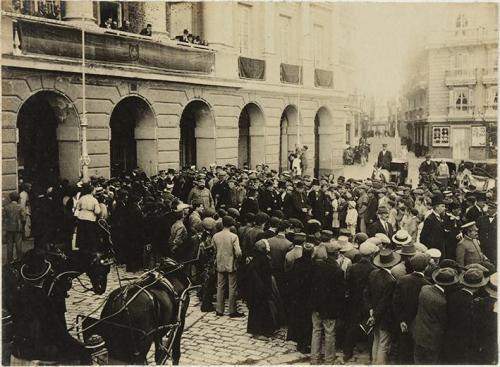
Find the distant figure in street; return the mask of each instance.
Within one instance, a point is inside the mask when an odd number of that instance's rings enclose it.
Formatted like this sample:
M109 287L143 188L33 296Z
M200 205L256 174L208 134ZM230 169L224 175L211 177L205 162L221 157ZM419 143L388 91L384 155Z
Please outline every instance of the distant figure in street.
M142 35L151 37L152 35L152 26L151 24L147 24L146 28L142 29L140 33Z
M308 163L307 156L308 146L306 145L304 145L299 156L301 161L301 169L304 174L308 174Z
M387 144L384 143L382 146L382 151L380 151L378 156L377 163L377 167L383 169L390 170L390 165L392 161L392 154L391 152L387 150Z

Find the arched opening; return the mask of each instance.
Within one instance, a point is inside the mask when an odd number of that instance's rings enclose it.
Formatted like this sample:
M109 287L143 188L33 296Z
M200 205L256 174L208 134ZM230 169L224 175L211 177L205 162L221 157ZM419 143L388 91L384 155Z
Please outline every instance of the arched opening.
M263 149L265 143L264 120L263 114L260 108L254 103L248 103L243 109L239 117L238 125L239 129L238 148L238 167L242 168L246 163L251 168L255 168L257 164L261 164L265 162L265 149Z
M79 118L75 108L67 98L59 93L48 91L41 91L28 98L19 111L17 121L18 134L17 145L17 158L19 179L33 184L33 190L40 192L55 184L59 178L75 181L79 178L80 169L79 162L80 157L79 136Z
M314 119L314 145L315 149L314 154L314 175L318 177L323 174L329 174L333 169L332 151L335 151L335 136L344 134L341 132L334 132L333 120L329 110L325 107L321 107L317 112Z
M141 168L146 174L151 175L156 174L157 168L156 124L154 114L150 106L142 98L135 96L131 96L123 99L116 105L111 115L110 123L111 131L110 151L111 161L111 176L115 176L123 173L127 173L136 168Z
M316 114L314 120L314 175L315 177L319 177L320 167L320 139L319 128L320 122L318 114Z
M192 166L201 167L206 167L215 162L215 124L212 112L209 106L203 101L196 100L189 103L185 108L182 114L180 122L179 160L180 168Z
M289 154L293 151L295 151L297 140L297 131L298 111L294 106L290 105L285 108L282 114L280 120L280 138L279 149L280 165L279 163L280 172L287 170L290 170L290 164L288 160Z

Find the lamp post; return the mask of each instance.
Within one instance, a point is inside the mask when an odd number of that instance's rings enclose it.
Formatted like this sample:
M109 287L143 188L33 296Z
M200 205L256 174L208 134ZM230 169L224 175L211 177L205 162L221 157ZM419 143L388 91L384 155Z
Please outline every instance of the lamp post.
M80 127L81 125L81 131L82 143L81 154L82 176L83 182L89 182L89 173L88 171L90 162L90 158L88 154L87 137L87 131L88 123L86 113L86 81L85 58L85 12L83 6L83 2L82 0L81 28L82 32L81 36L82 42L82 107L82 113Z

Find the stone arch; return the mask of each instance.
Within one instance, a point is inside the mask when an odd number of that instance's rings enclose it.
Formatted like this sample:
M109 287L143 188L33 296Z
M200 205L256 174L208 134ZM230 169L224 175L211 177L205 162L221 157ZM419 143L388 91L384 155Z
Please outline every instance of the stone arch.
M332 158L331 154L332 150L332 143L334 131L333 128L333 120L332 115L328 107L322 105L317 111L314 118L314 175L318 177L323 174L329 173L333 170L332 163Z
M280 171L289 170L290 166L288 160L288 156L290 152L295 151L297 142L297 124L299 120L299 112L297 106L293 104L288 104L284 109L281 116L280 121L280 129L279 152L279 165Z
M78 180L80 173L80 152L79 135L80 117L74 104L68 97L59 91L42 89L33 93L18 106L16 124L18 131L16 145L17 172L21 179L32 182L34 190L42 190L55 183L57 179L62 178L72 181Z
M238 135L238 167L242 168L246 163L250 168L254 168L258 164L265 163L265 117L262 109L256 102L250 102L243 107L239 116L238 123L239 134Z
M147 175L153 175L157 173L158 159L157 138L156 134L157 128L157 119L153 108L149 101L140 95L136 94L131 94L123 97L117 102L112 111L109 124L111 132L110 135L110 161L111 177L123 172L127 172L138 167L142 169Z
M216 133L215 117L211 106L205 99L197 98L188 102L185 106L181 115L179 126L180 130L179 149L179 164L181 168L186 166L207 167L216 161L216 147L215 143Z

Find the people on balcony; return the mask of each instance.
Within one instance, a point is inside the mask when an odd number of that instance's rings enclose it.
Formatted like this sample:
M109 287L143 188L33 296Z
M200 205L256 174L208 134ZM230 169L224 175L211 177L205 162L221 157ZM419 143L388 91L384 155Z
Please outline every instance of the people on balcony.
M127 32L131 32L130 23L128 20L123 20L122 25L119 29L120 31Z
M142 29L140 33L140 34L145 36L152 37L152 26L151 24L147 24L146 28Z
M205 41L201 39L200 35L194 36L191 32L190 34L188 29L183 29L183 34L175 37L175 39L179 42L180 42L199 45L208 46L208 42Z

